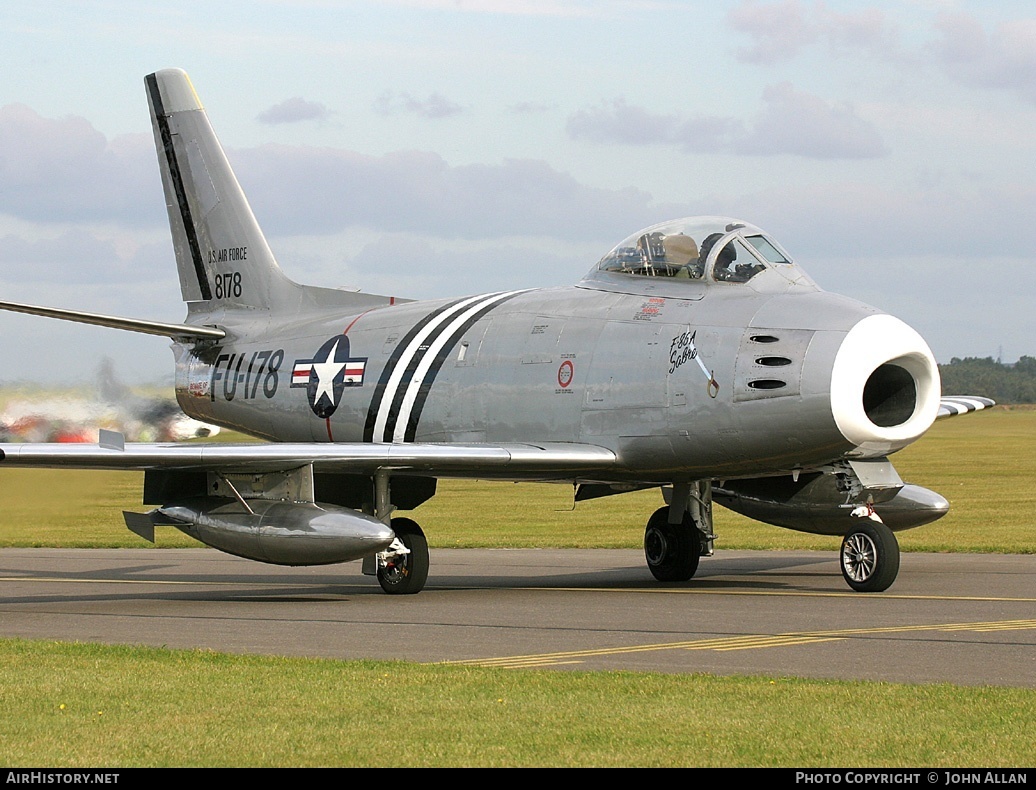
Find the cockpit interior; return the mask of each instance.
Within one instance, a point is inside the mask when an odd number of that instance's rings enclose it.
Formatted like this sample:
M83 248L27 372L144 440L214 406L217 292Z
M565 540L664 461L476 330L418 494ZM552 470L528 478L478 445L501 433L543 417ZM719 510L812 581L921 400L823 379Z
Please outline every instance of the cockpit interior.
M788 280L798 280L802 275L781 247L759 228L740 221L722 217L695 217L668 222L648 228L625 239L599 261L596 271L647 277L663 277L695 281L725 283L746 283L764 271L777 270Z

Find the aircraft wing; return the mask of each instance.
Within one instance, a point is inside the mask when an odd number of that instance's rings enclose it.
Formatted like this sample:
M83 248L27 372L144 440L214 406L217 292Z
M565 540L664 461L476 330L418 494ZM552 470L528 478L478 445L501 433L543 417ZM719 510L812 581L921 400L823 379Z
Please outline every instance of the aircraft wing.
M940 400L940 406L937 415L937 420L991 407L996 404L992 399L975 396L943 396Z
M617 459L613 451L598 446L574 443L435 444L431 443L381 444L361 443L273 443L227 444L204 443L184 444L123 443L119 434L104 431L99 444L27 443L0 444L0 466L80 468L118 470L203 470L229 472L256 472L284 470L312 464L315 471L329 473L373 473L380 469L425 473L431 476L530 476L538 479L567 478L582 473L612 467Z

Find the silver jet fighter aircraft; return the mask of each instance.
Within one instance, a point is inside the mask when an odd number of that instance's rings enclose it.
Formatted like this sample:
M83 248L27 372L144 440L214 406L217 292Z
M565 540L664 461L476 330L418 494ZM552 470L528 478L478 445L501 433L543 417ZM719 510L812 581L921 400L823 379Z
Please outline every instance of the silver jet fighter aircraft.
M713 502L784 528L842 536L841 565L847 584L859 591L885 590L897 576L900 553L894 533L942 517L949 504L936 493L902 482L887 457L921 437L939 416L992 405L982 398L941 402L938 368L925 341L902 321L857 301L822 291L772 237L750 223L722 217L699 217L660 224L633 234L614 247L575 286L500 292L447 300L415 301L300 285L282 275L185 72L165 69L145 78L183 299L188 304L185 324L172 324L4 302L6 309L166 336L173 340L178 403L190 417L271 440L262 444L126 444L118 434L104 433L98 445L1 444L3 465L144 469L144 503L158 506L144 514L126 513L128 528L153 541L155 525L171 525L222 551L265 562L302 566L360 559L388 593L417 593L428 578L428 545L418 524L393 512L415 508L434 494L438 477L471 477L575 484L576 501L658 486L667 502L648 519L644 541L647 566L660 582L688 581L713 547Z

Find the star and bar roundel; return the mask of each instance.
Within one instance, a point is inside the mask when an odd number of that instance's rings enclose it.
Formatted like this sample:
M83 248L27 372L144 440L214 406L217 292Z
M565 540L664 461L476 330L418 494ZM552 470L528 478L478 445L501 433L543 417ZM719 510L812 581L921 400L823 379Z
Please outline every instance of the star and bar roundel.
M293 367L291 381L291 388L306 388L309 405L318 418L328 419L338 407L344 387L362 386L368 358L350 358L350 346L348 336L338 335L325 342L311 359L296 360Z

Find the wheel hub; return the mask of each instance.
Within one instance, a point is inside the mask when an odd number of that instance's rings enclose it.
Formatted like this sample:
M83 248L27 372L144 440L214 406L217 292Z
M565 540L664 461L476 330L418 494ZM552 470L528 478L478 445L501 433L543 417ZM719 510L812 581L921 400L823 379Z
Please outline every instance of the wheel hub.
M668 542L664 533L658 529L651 529L648 532L645 542L645 552L647 560L650 565L660 565L664 560L668 551Z
M390 561L385 565L384 573L387 579L394 583L399 581L409 575L405 557L404 558Z
M843 566L848 577L857 582L864 582L874 573L877 562L877 551L874 544L867 535L860 533L849 536L843 552Z

